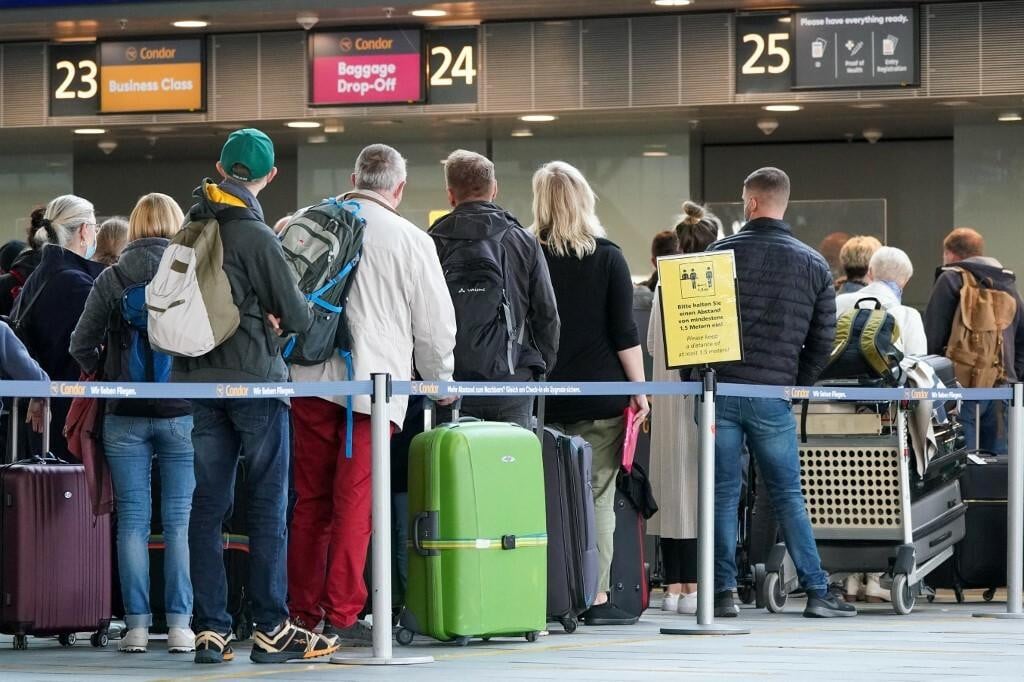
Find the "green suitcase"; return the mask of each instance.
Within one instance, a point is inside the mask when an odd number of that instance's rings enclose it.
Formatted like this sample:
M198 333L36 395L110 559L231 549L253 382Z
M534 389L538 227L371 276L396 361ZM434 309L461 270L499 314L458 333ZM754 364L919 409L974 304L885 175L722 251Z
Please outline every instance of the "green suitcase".
M533 433L516 425L475 421L446 424L417 436L411 444L409 458L409 497L410 541L407 601L397 638L400 644L410 644L415 633L464 645L473 637L522 636L533 642L546 625L547 541L543 469L539 441Z

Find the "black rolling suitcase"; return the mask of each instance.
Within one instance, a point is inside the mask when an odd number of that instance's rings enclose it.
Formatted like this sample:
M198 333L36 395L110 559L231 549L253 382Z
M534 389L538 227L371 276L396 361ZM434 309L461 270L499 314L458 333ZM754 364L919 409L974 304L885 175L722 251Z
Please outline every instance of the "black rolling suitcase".
M985 600L991 600L996 590L1006 585L1008 466L1008 456L973 451L968 456L967 468L960 480L962 495L967 505L966 523L967 529L965 538L956 546L953 557L939 568L928 582L933 587L954 589L958 601L964 601L963 590L985 588Z
M551 428L545 428L543 434L543 462L544 468L548 542L547 620L561 623L566 632L574 632L577 626L577 617L589 608L596 596L598 576L598 558L592 480L592 454L589 443L578 437L570 437Z

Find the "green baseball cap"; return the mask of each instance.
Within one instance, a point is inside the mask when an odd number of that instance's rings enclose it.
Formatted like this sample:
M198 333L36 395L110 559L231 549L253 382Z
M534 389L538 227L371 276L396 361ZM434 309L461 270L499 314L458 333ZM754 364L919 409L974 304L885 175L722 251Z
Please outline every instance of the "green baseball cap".
M275 155L273 143L266 134L256 128L244 128L232 132L223 146L220 158L221 165L229 176L242 181L252 181L261 179L269 174L275 163Z

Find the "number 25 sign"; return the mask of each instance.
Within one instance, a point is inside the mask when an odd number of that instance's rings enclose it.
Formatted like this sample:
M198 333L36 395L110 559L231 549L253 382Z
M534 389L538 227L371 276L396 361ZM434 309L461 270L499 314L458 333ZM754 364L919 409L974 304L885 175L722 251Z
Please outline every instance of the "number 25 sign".
M794 85L792 51L791 14L764 14L744 15L736 15L735 57L736 69L736 85L735 90L737 94L788 92Z

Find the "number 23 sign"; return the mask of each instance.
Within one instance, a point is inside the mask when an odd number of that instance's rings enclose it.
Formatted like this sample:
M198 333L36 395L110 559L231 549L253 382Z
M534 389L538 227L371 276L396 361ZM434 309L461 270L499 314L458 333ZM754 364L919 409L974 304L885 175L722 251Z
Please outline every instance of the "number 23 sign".
M736 38L735 42L736 84L735 90L737 94L789 92L793 87L791 15L785 14L736 15Z

